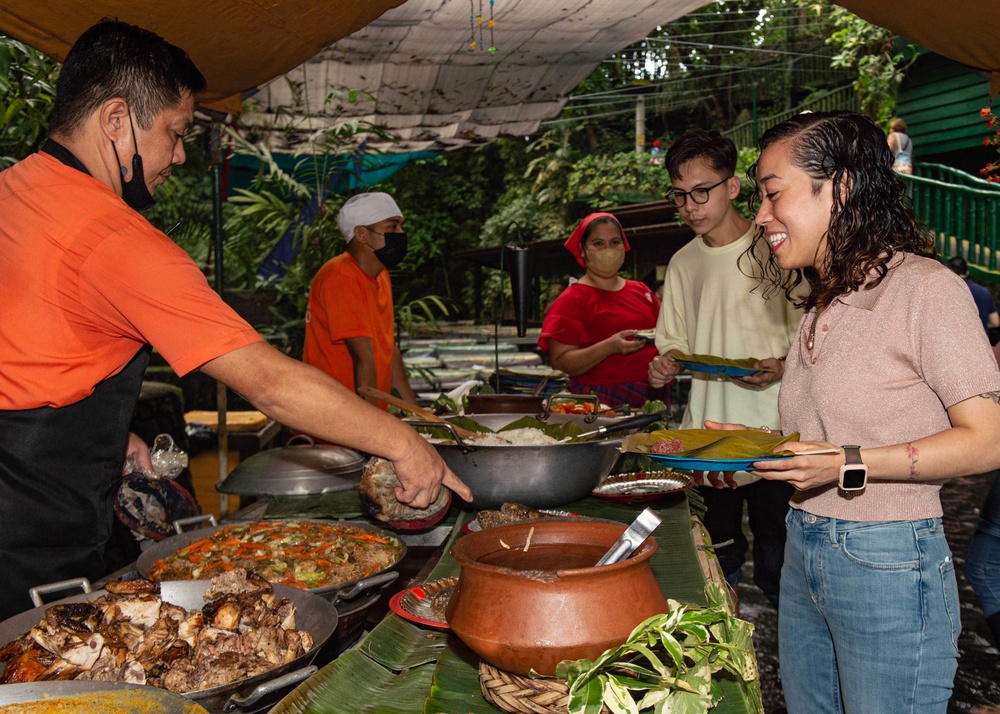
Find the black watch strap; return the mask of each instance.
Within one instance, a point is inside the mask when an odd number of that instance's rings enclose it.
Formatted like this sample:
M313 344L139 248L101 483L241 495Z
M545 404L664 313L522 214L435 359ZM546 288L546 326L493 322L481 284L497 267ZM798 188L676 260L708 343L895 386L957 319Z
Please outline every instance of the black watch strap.
M854 445L844 445L843 448L845 452L845 463L851 465L863 464L860 453L860 446Z

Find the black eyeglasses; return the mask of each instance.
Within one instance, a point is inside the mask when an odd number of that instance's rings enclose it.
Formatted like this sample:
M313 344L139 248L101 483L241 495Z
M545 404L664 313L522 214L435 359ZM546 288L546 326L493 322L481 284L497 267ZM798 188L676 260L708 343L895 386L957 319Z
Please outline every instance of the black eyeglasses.
M709 199L711 190L723 184L733 177L728 177L711 186L696 188L686 192L681 190L671 189L665 194L665 198L669 199L674 203L676 207L681 208L685 205L687 199L689 198L696 204L705 204Z

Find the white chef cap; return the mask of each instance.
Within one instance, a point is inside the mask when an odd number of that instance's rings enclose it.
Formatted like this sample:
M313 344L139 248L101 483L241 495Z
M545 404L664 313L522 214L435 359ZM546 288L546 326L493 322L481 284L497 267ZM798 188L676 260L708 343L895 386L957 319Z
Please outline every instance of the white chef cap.
M355 226L368 226L391 217L402 217L402 213L393 199L389 194L382 192L369 192L356 195L347 200L339 211L337 219L339 228L348 243L353 239Z

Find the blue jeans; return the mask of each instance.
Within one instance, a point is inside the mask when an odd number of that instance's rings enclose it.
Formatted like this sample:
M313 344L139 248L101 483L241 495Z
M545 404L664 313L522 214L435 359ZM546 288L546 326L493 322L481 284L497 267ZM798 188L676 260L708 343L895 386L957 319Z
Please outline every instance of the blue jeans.
M946 714L959 656L957 644L960 627L959 601L953 562L940 519L892 522L853 522L819 517L794 508L789 510L779 612L779 651L785 700L789 714Z
M969 548L965 565L965 573L976 594L980 600L984 616L988 618L1000 612L1000 477L996 476L983 505L974 536Z

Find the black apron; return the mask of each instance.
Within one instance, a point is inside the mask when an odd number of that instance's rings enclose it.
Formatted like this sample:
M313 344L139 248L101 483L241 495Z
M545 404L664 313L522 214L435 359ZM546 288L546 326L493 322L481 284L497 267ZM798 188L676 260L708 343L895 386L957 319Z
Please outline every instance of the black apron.
M32 607L28 592L29 587L82 576L94 581L107 573L104 557L114 518L113 501L121 481L130 423L151 349L142 347L122 371L98 384L91 396L62 408L43 407L27 410L0 410L0 621Z

